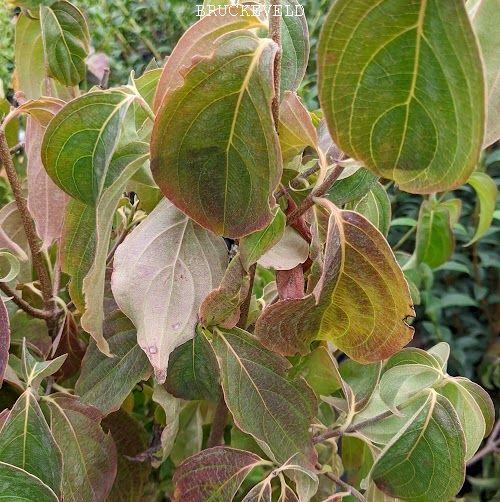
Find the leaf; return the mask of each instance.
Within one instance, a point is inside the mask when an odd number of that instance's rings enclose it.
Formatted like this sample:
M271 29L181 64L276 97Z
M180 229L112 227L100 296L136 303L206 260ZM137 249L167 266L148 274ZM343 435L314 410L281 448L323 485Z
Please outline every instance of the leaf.
M270 224L263 229L248 235L240 239L239 244L239 251L241 260L243 267L247 270L263 256L263 255L277 244L284 235L286 224L286 217L282 210L277 205L274 217Z
M496 183L488 174L476 171L471 176L467 182L469 184L473 187L476 193L479 210L479 219L476 231L473 237L465 246L468 246L479 240L486 232L489 228L493 220L497 195Z
M445 372L447 368L447 365L450 354L450 347L448 343L444 342L441 342L430 348L427 352L428 354L433 356L440 364L442 371Z
M378 179L375 175L368 170L363 168L360 168L351 175L336 182L333 187L326 196L330 200L337 205L340 206L365 196L376 184Z
M309 256L309 245L296 230L290 227L285 227L283 235L280 240L260 257L258 261L259 265L277 270L290 270L305 262Z
M260 39L249 31L238 30L218 39L215 51L210 57L202 57L185 71L183 84L165 96L154 125L151 144L151 161L153 177L162 191L176 206L201 225L219 235L235 238L244 236L268 226L272 218L273 193L279 182L282 170L278 139L273 123L271 105L273 92L272 63L278 46L268 39ZM217 130L212 129L214 122L218 124ZM188 101L190 106L178 106Z
M500 36L497 29L499 19L498 4L497 0L471 0L467 2L467 7L475 33L478 38L485 70L485 76L487 92L487 119L485 137L483 145L485 147L491 145L500 138L500 129L497 117L500 110L500 89L499 82L500 78L499 74L500 70L500 57L498 53L498 47L500 44Z
M129 459L143 452L147 447L147 442L148 436L142 424L130 415L120 410L106 417L102 423L103 430L111 433L117 450L117 475L113 486L108 498L110 502L115 501L126 502L124 501L135 502L143 497L146 484L148 480L151 467L147 462L138 463Z
M310 115L298 96L295 92L286 91L280 104L278 130L281 149L284 164L286 164L294 159L297 155L301 155L304 150L307 146L316 149L318 148L318 136Z
M10 497L28 502L57 502L58 498L52 490L38 478L19 468L0 461L0 489L3 494L9 494Z
M484 131L484 79L479 50L463 2L444 2L437 0L422 0L410 3L405 0L382 0L376 3L368 0L343 0L335 2L324 23L318 49L319 98L330 132L341 149L379 176L394 180L402 190L418 193L430 193L458 187L466 181L478 162Z
M465 464L464 460L465 448L463 435L458 418L449 401L431 391L425 403L399 433L391 441L382 452L371 472L371 477L379 489L389 495L411 501L449 500L454 497L463 484L465 472Z
M425 263L432 268L438 267L447 261L451 256L454 250L455 242L451 226L451 215L448 207L440 203L433 201L424 201L421 206L419 216L416 239L416 255L418 263Z
M182 407L178 416L178 432L175 430L176 435L175 440L170 452L170 460L177 466L188 457L201 451L203 442L203 420L200 402L187 402ZM163 456L166 457L168 449L164 446L163 451ZM169 414L177 413L174 408ZM164 436L165 428L162 434Z
M362 365L356 361L347 359L340 364L339 371L342 378L349 386L352 390L355 397L356 411L359 412L364 408L371 398L375 389L379 384L382 363L374 363L366 365Z
M229 264L225 272L220 285L206 296L201 305L199 311L199 319L201 324L206 327L218 325L229 329L235 326L240 321L241 307L248 295L250 286L250 278L243 266L239 254L236 254Z
M174 350L170 356L165 386L168 392L178 398L186 400L198 400L207 399L216 402L219 398L220 393L219 374L216 358L210 345L203 334L199 333L191 340L189 340Z
M37 478L56 493L60 494L62 457L35 397L32 390L28 388L17 400L12 409L0 432L0 461L22 469Z
M43 379L56 373L61 367L67 358L67 353L51 360L39 361L32 356L26 347L26 339L23 339L22 354L22 367L23 377L26 384L36 390L37 390Z
M233 416L235 424L243 431L253 436L265 453L278 462L283 463L296 454L298 458L295 463L299 462L314 466L316 457L308 430L317 406L316 399L313 392L301 378L287 378L286 373L290 366L287 360L263 348L254 337L239 328L231 331L215 331L213 345L220 367L224 394L227 405Z
M90 49L90 37L86 20L78 8L66 1L57 1L49 6L40 6L40 19L45 58L48 68L49 75L55 78L65 86L73 86L84 80L86 72L85 59Z
M344 474L346 482L359 489L363 479L367 477L374 462L374 453L367 442L357 437L345 435L342 440L342 462L344 469Z
M316 339L331 341L351 358L362 363L374 362L386 358L404 346L412 337L413 329L406 324L405 319L413 314L408 286L388 244L378 230L358 213L340 210L326 199L318 199L319 203L328 216L328 229L323 257L320 263L322 273L313 291L302 299L282 300L266 308L256 324L255 333L265 346L284 355L303 354L308 353L310 343Z
M202 502L232 500L238 489L249 472L255 467L267 463L262 459L253 453L222 446L207 449L185 460L176 470L173 477L174 488L173 501L178 502L186 500L193 502Z
M62 494L64 500L73 501L81 500L98 501L105 500L111 489L116 475L117 465L116 447L110 434L104 434L100 425L102 414L94 407L82 404L76 397L65 394L53 394L45 397L49 407L51 419L51 430L64 458L62 473Z
M479 448L483 439L486 434L486 423L480 407L469 391L458 382L452 380L437 388L438 393L448 399L457 414L464 434L466 451L465 452L465 461L469 460L476 452Z
M61 270L70 276L71 280L68 288L71 299L80 313L85 312L85 300L83 292L83 280L91 267L95 255L96 243L96 218L95 209L75 199L70 199L66 209L62 234L61 245Z
M130 233L115 253L112 280L112 289L119 308L135 323L138 343L146 353L154 369L157 381L161 384L165 381L169 355L175 348L194 337L198 310L205 296L221 281L226 264L227 252L223 241L199 227L169 202L164 199L145 220Z
M116 89L109 91L93 91L71 101L56 115L47 128L42 145L42 160L48 174L59 187L71 196L86 204L96 206L104 190L114 182L114 173L110 168L110 163L118 143L120 130L127 110L135 96L124 91Z
M237 30L248 29L263 27L262 22L256 17L247 12L240 6L230 6L225 12L203 17L190 27L186 31L180 39L166 62L158 84L153 104L155 112L158 112L164 98L169 93L183 84L185 70L190 67L194 56L208 56L213 52L216 40L226 33Z
M10 341L11 336L10 329L10 325L8 312L4 300L2 296L0 299L0 388L1 388L5 372L7 367L9 355Z
M132 76L132 80L138 92L146 102L148 106L152 107L154 97L160 77L162 72L162 68L156 68L145 72L139 78L135 79ZM140 103L135 103L134 107L135 115L135 127L139 138L147 140L151 134L152 124L149 115Z
M281 27L281 42L282 46L280 87L283 94L286 90L296 91L304 78L308 64L310 47L308 26L303 7L297 0L283 0L281 3L282 10Z
M85 311L82 316L81 321L82 328L86 330L95 340L99 349L106 354L110 355L108 344L102 334L102 327L104 319L103 301L105 288L105 280L108 250L113 223L113 216L118 205L119 200L130 178L144 165L148 158L148 144L140 142L132 142L116 151L109 166L109 171L112 175L113 180L104 190L95 210L96 246L92 264L82 283L82 289L85 296Z
M363 197L350 202L346 205L346 209L358 212L364 216L385 236L387 236L391 222L391 207L390 200L387 193L384 188L380 183L376 183Z
M454 381L467 390L477 403L485 420L485 436L488 436L492 432L495 421L495 409L491 398L487 392L482 387L466 378L460 377L456 377Z

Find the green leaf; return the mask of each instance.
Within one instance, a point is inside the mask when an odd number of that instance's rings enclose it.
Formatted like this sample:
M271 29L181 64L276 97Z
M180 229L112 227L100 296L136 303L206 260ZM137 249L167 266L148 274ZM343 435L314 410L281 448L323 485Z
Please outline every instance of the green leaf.
M59 393L44 397L50 409L51 431L63 455L64 460L62 471L62 495L64 500L105 500L111 489L116 475L117 463L116 447L110 434L104 434L100 425L102 415L96 408L83 404L74 396Z
M378 177L376 176L368 170L363 168L360 168L351 175L336 182L333 187L326 196L330 200L337 205L340 206L365 196L377 183Z
M253 436L265 453L282 464L295 455L294 463L303 463L314 466L316 457L308 430L317 406L315 395L302 378L288 379L285 372L291 367L286 359L263 348L253 336L243 330L221 331L216 329L213 341L213 346L218 360L222 378L222 385L227 405L239 429Z
M227 263L227 251L224 241L198 226L168 201L164 199L147 218L130 233L115 253L112 280L112 290L119 307L134 323L137 329L138 343L147 355L155 371L156 378L160 384L165 381L169 355L174 349L194 337L199 307L206 295L219 284Z
M450 354L450 347L448 343L444 342L441 342L430 348L427 352L428 354L433 356L440 364L442 371L445 372L447 368L447 365Z
M478 162L484 133L484 79L479 49L463 2L443 2L439 0L421 0L410 3L406 0L341 0L334 3L324 23L318 49L319 97L329 129L340 148L378 175L395 181L402 190L418 193L429 193L458 187L466 181Z
M126 111L135 98L133 95L121 90L116 89L109 91L94 91L72 100L56 115L47 128L42 145L42 160L48 174L57 185L68 194L86 204L96 206L104 190L113 183L115 174L109 166L118 143L120 132Z
M73 86L84 80L86 73L85 59L90 51L90 37L86 20L78 8L65 0L55 2L48 7L40 5L40 19L44 53L49 75L55 78L65 86Z
M152 108L155 94L162 71L162 68L156 68L145 72L139 77L135 79L133 73L131 79L140 96L141 96L149 107ZM148 140L150 136L152 128L152 123L148 113L140 103L134 103L135 124L135 128L140 139Z
M26 347L26 339L23 339L22 354L22 370L24 379L27 385L37 390L43 379L56 373L61 367L67 358L67 354L62 355L54 359L45 361L39 361L32 356Z
M478 38L485 70L485 75L487 95L487 119L485 137L483 145L485 147L491 145L500 138L500 125L498 119L498 115L500 111L500 89L499 82L500 78L499 74L500 70L500 55L498 49L500 45L500 34L497 28L500 20L499 13L498 4L496 0L469 0L467 3L467 8L475 32Z
M282 170L278 139L273 123L271 108L273 93L272 62L278 47L270 39L260 39L249 31L238 30L219 38L212 56L199 58L185 73L183 85L166 95L158 112L153 131L151 145L152 172L156 182L162 191L176 206L201 225L217 234L235 238L244 236L268 226L272 219L273 193L279 182ZM179 106L187 102L190 106Z
M431 391L424 404L399 433L391 441L382 452L371 472L371 477L379 489L391 496L417 502L431 502L437 500L448 500L454 497L464 483L465 467L465 447L463 434L456 414L448 400Z
M363 365L353 360L346 359L339 367L339 371L342 378L349 386L352 390L355 397L356 411L359 412L366 406L379 382L382 365L380 362L366 365Z
M310 47L308 26L303 7L298 0L283 0L281 3L282 11L281 26L281 43L282 47L281 66L280 92L284 94L286 90L296 91L304 78L308 64Z
M0 491L4 494L9 494L12 500L22 500L28 502L59 502L56 494L45 484L38 478L19 468L0 461ZM7 501L9 499L4 496Z
M313 291L303 298L282 300L266 308L256 324L255 333L265 346L284 355L304 354L308 352L310 343L315 339L328 340L354 360L363 363L374 362L388 357L405 345L412 337L413 329L406 324L405 319L413 314L408 286L388 244L378 230L367 220L358 213L340 210L326 199L318 199L317 216L328 218L328 227L325 250L319 253L322 273Z
M212 502L232 500L245 478L253 468L267 463L258 456L252 453L227 447L221 446L207 449L189 458L176 469L173 478L174 487L173 502L180 502L186 500Z
M465 457L466 462L476 453L486 433L486 424L481 409L471 394L458 382L452 380L437 388L437 392L447 398L453 407L457 414L465 437L465 444L466 448Z
M60 494L62 461L61 453L53 437L35 397L31 389L27 389L16 401L0 431L0 461L17 467L36 477L42 482L53 490L56 494Z
M178 398L186 400L197 400L208 399L216 402L220 396L219 373L216 358L210 345L203 334L199 333L193 339L188 341L173 351L169 359L167 375L165 386L169 393Z
M239 251L242 264L247 271L252 264L256 263L262 256L281 240L285 231L286 223L286 217L282 210L277 205L274 217L270 224L263 229L246 236L239 240Z
M193 56L208 56L213 52L216 40L226 33L237 30L257 28L264 26L258 18L245 11L242 6L232 6L222 13L204 17L187 29L176 45L166 62L158 85L153 104L155 112L158 112L164 98L167 94L183 84L185 70L191 66ZM226 0L220 0L219 5L227 4Z
M444 204L434 201L424 201L421 206L419 215L416 239L416 257L418 263L425 263L432 268L437 268L448 260L451 256L454 250L455 244L451 223L451 216L449 208Z
M469 184L473 187L476 193L479 211L479 219L476 231L473 237L465 246L469 246L481 238L489 228L493 220L497 195L497 189L495 181L487 174L475 171L471 176L467 182Z
M346 482L357 488L360 488L361 481L367 477L374 461L374 453L367 442L357 437L347 435L342 438L342 462L344 469L344 474Z
M391 207L390 200L387 193L384 188L380 183L376 183L364 196L348 203L345 208L351 210L358 212L367 218L373 225L379 229L384 236L387 236L390 225L391 217Z
M143 452L148 448L148 435L141 422L135 419L130 415L121 410L106 417L102 422L103 430L111 433L117 449L118 458L117 465L117 475L108 499L109 501L134 502L140 500L144 500L144 491L148 480L151 467L148 462L136 462L130 459Z
M391 356L384 365L383 372L400 365L408 365L415 364L428 366L437 370L442 370L442 363L429 351L425 351L415 347L406 347L397 353Z
M101 351L108 355L110 354L108 345L102 334L102 327L104 319L103 301L105 288L105 278L110 237L113 226L113 216L127 184L130 179L145 163L149 156L147 143L137 142L131 142L116 151L109 165L109 171L112 181L109 185L105 187L95 209L96 246L92 264L82 283L82 289L85 296L85 310L81 319L81 325L96 341L97 345Z

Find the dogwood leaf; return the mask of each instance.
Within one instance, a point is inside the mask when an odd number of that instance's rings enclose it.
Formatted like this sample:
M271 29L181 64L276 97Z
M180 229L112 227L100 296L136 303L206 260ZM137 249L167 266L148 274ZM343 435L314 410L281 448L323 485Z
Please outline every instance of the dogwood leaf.
M7 493L13 498L23 500L29 502L57 502L59 499L53 491L37 477L20 468L14 466L0 461L0 483L3 493Z
M442 2L438 0L421 0L409 3L405 0L385 0L375 3L369 0L342 0L334 3L325 21L318 47L319 97L332 136L341 149L378 175L395 181L403 190L415 193L429 193L458 187L466 181L478 162L484 134L484 79L479 49L463 2Z

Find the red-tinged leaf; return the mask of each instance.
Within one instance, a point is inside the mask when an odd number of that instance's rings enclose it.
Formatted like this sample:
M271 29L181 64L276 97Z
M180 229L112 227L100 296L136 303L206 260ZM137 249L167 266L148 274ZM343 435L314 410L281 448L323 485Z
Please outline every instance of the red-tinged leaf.
M310 343L316 339L329 340L357 362L366 363L385 359L408 343L414 330L406 324L407 317L414 315L407 283L390 247L380 232L360 214L339 209L326 199L320 199L321 211L326 212L328 217L328 226L325 249L319 263L322 273L313 291L302 299L282 300L266 309L257 322L255 333L265 346L283 355L304 354L308 352ZM322 218L324 213L317 213Z
M182 502L187 501L191 502L226 501L232 500L236 492L247 475L253 468L266 462L258 456L249 452L226 447L214 447L203 451L185 460L176 470L173 479L174 487L173 502Z
M247 296L250 285L250 280L249 276L243 267L239 254L237 254L230 263L218 288L212 291L205 299L200 307L199 314L200 322L207 327L218 325L222 327L230 329L237 325L240 318L240 307Z
M304 295L304 274L302 265L298 265L290 270L278 270L276 273L276 281L279 298L282 300L302 298Z
M117 468L117 460L116 447L110 434L106 435L102 429L100 423L103 416L98 409L81 403L76 397L65 394L54 394L46 398L50 411L52 433L63 455L64 460L62 472L62 492L64 501L105 501L112 487L115 479Z
M254 437L267 456L280 463L284 463L295 456L294 463L313 468L316 461L316 453L312 445L309 427L316 413L317 403L314 393L301 377L289 378L287 374L290 364L286 359L266 349L250 334L239 329L224 332L216 329L212 343L219 363L225 400L238 428Z
M154 179L164 194L180 209L199 224L219 235L238 238L264 228L273 218L272 209L275 205L273 194L281 178L282 166L278 137L272 120L271 105L273 97L273 84L272 65L277 49L274 41L257 37L252 31L241 30L228 33L217 40L215 49L209 56L196 60L190 68L183 73L184 80L182 85L166 95L157 114L151 141L151 167ZM189 103L185 107L179 103Z
M192 64L193 56L197 58L209 55L215 48L214 43L220 36L231 31L263 27L262 22L255 17L245 12L241 6L233 6L228 8L226 14L221 13L217 15L204 17L188 29L180 39L166 63L159 81L154 100L154 110L158 111L166 94L183 84L182 72Z
M8 362L9 355L10 341L10 326L8 313L4 302L3 298L0 298L0 388L2 385L3 379Z

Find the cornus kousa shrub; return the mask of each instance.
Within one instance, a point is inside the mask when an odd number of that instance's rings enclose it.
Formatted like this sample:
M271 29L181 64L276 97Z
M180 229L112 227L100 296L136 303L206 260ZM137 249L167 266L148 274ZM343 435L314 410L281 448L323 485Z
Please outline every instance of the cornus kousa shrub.
M157 500L188 501L451 501L464 485L466 468L499 446L494 406L486 391L468 379L447 374L449 346L443 342L427 350L410 346L421 270L443 266L454 250L454 229L461 212L460 187L468 183L477 194L478 225L469 245L484 236L493 218L496 184L479 166L481 151L498 139L498 2L483 0L336 0L325 19L317 50L319 110L307 111L298 93L310 57L307 24L297 0L244 5L204 2L210 10L187 30L163 65L152 62L141 76L133 73L125 85L107 90L107 71L101 71L101 86L88 88L85 75L91 40L84 14L67 0L9 0L16 9L14 97L3 103L0 154L13 198L1 208L0 378L0 492L6 500L52 501ZM414 253L394 253L386 239L391 222L390 189L422 194Z

